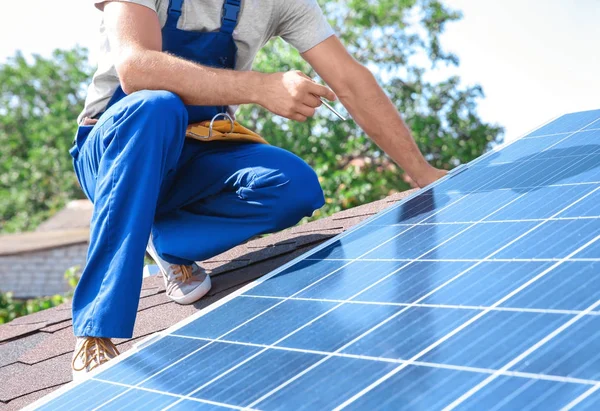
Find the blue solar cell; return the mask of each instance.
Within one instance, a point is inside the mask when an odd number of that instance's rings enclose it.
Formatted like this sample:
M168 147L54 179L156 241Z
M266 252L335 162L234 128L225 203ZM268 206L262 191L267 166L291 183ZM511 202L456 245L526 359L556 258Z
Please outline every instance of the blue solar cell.
M58 410L71 410L78 411L84 409L92 409L114 397L124 392L129 388L92 380L88 380L71 389L67 394L59 397L35 409L51 411Z
M593 244L591 244L588 246L583 250L575 255L574 258L581 258L600 259L600 241L596 240ZM600 233L596 232L595 235L600 235Z
M103 410L138 410L142 411L149 410L156 411L161 410L170 405L176 402L179 398L174 396L170 396L159 393L150 392L143 390L135 389L126 392L122 395L114 397L112 400L102 407Z
M569 206L576 200L581 198L592 191L597 189L598 185L577 185L575 186L558 186L544 187L534 190L529 191L525 195L504 208L488 218L488 220L512 220L543 219L551 217L555 214ZM562 213L560 217L565 216Z
M388 317L401 310L400 307L377 305L345 304L277 344L277 346L322 351L335 351Z
M461 404L460 409L469 410L527 410L540 410L561 409L589 389L588 385L568 383L544 380L533 380L525 378L499 376Z
M552 265L552 263L545 262L484 262L474 267L451 283L439 290L422 302L426 304L480 306L490 306ZM510 305L510 306L529 307L529 305Z
M380 244L401 234L409 228L405 226L378 226L372 225L370 226L364 226L346 236L342 237L329 246L311 256L314 259L354 259L359 257L379 243Z
M600 390L598 389L585 398L579 403L577 405L576 409L579 411L597 411L598 408L598 404L600 404Z
M186 395L201 386L202 386L229 369L237 365L246 359L259 352L260 348L234 344L230 344L218 342L214 342L206 346L199 351L193 354L181 361L175 366L165 369L142 384L141 387L180 395Z
M549 221L495 255L495 258L523 259L546 258L563 258L584 245L595 237L600 233L600 220L596 219L591 220L586 219L582 220L561 220Z
M468 222L475 222L483 219L491 214L496 215L498 210L516 199L521 193L510 190L497 190L495 191L488 191L471 193L465 196L459 201L441 211L427 220L426 223Z
M564 212L560 214L560 217L600 217L600 190L593 193L574 205Z
M212 404L199 402L200 401L188 400L187 399L176 403L168 408L169 410L182 411L225 411L233 409L231 407L220 406Z
M269 350L259 355L212 384L191 395L194 397L207 400L225 403L237 406L247 406L280 385L325 357L320 355L280 350Z
M406 231L387 242L383 243L380 241L376 243L380 245L372 251L365 254L362 258L369 259L414 259L426 253L440 243L454 236L467 227L467 225L461 224L446 224L442 225L419 225L408 227ZM372 244L370 248L362 249L368 250L373 248Z
M588 111L575 113L564 115L548 124L529 134L525 137L533 137L559 133L567 133L576 131L589 126L600 118L600 110L596 110L592 111Z
M577 184L593 182L600 182L600 154L591 154L586 156L568 157L556 159L551 159L549 166L553 166L555 171L552 172L557 182L563 184Z
M429 218L444 208L459 200L463 195L456 193L448 193L440 191L435 187L418 196L411 199L381 216L371 223L378 225L405 224L416 224Z
M217 310L211 311L178 330L176 334L181 335L214 339L219 337L248 321L257 315L277 304L278 300L262 299L233 299Z
M427 254L424 258L429 259L483 259L491 255L501 248L520 236L536 225L536 222L525 222L519 223L505 222L503 223L481 223L473 226L456 237ZM436 230L443 225L431 226ZM494 255L494 258L500 258L499 255ZM439 242L434 242L434 244L439 244Z
M258 344L272 344L279 340L308 322L318 317L335 306L333 303L318 301L285 301L272 309L229 334L226 338L231 341L235 341L250 342ZM250 299L255 297L247 297L246 299ZM274 328L273 324L279 324Z
M184 339L168 336L166 336L159 341L144 348L137 354L129 357L98 375L98 378L109 381L134 385L154 374L160 370L202 346L208 343L205 341Z
M311 260L302 261L285 270L279 274L270 278L252 289L247 293L252 295L273 296L287 297L297 293L307 287L326 276L333 273L349 263L346 261Z
M297 296L301 298L344 300L348 299L365 289L384 277L390 275L405 265L407 262L377 261L356 261L345 267L333 275L309 288Z
M396 359L408 360L477 314L478 310L419 307L411 307L357 342L342 351L346 353Z
M567 135L557 135L555 136L549 136L544 138L526 139L517 140L503 149L496 152L488 156L482 160L481 164L490 164L505 163L517 161L525 161L530 160L544 150L558 143L569 136Z
M456 191L464 193L476 191L486 191L504 189L512 189L522 193L527 192L532 188L561 184L600 182L600 154L578 155L572 156L573 148L559 149L554 148L537 155L530 160L522 162L486 165L482 164L477 164L467 171L456 175L439 187L438 191ZM596 150L598 145L590 146L590 150Z
M596 121L588 125L584 130L599 130L600 128L600 120L596 120ZM598 110L599 111L600 113L600 110Z
M385 280L371 286L352 300L358 301L400 303L412 303L432 292L448 281L464 271L474 263L471 262L416 262L408 265L397 273L391 276Z
M392 410L438 410L455 400L465 391L486 378L487 374L459 371L446 369L415 366L408 366L386 381L355 401L346 409L353 410L371 410L375 409Z
M374 382L397 366L398 364L349 358L334 357L313 368L302 376L264 400L256 404L256 408L263 410L297 409L301 407L307 410L324 409L332 409L348 398L356 394L365 387Z
M555 145L555 149L572 149L573 156L580 155L587 155L600 152L600 145L592 143L600 141L600 130L586 130L574 134L563 139ZM600 128L600 123L598 125Z
M490 311L474 322L423 356L420 360L436 363L495 369L503 366L524 351L573 317L568 315L556 314L545 314L525 312Z
M529 355L526 360L517 364L512 370L586 379L600 380L600 351L599 347L600 337L600 316L588 316L583 318Z
M550 271L546 275L518 294L504 303L503 306L512 307L522 307L544 309L583 310L598 300L598 290L600 290L600 262L567 262Z

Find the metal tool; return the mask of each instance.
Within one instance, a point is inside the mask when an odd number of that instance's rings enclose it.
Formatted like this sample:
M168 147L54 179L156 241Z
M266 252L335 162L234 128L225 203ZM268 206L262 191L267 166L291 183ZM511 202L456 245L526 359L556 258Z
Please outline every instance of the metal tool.
M344 121L348 120L343 116L337 111L329 104L327 103L323 97L320 97L320 99L326 108L327 108L338 117L342 120Z

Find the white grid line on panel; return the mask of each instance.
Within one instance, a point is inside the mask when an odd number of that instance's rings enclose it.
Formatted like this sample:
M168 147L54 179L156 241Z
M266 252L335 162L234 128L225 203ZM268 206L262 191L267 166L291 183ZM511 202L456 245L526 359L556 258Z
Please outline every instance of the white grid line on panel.
M595 311L587 312L580 310L554 309L534 308L510 307L500 307L442 304L414 303L383 302L373 301L351 300L301 297L294 297L287 300L294 301L323 302L328 303L336 303L362 305L391 306L397 307L420 308L433 308L459 310L489 311L510 312L526 313L545 314L568 315L575 316L583 313L590 316L600 316L600 311ZM268 299L281 300L286 297L267 296L246 294L241 298L249 298ZM171 335L181 336L176 333Z
M418 260L421 262L427 262L434 263L447 262L451 263L456 262L469 262L508 263L512 262L516 263L539 262L553 262L560 261L560 258L529 258L531 259L523 258L494 258L486 260L482 259L463 259L459 258L455 259L438 258L440 259L432 258L423 258ZM403 262L414 261L414 259L404 258L406 259L382 258L364 258L356 261L357 262ZM572 258L567 262L599 262L600 258ZM346 261L354 261L350 259L337 258L313 259L308 258L306 261L337 261L341 262Z
M158 394L183 400L188 400L201 403L207 404L238 410L250 410L247 408L233 405L209 400L192 397L187 396L154 389L143 387L139 387L128 384L105 380L94 376L93 380L112 385L128 388L126 392L130 392L133 390L139 390ZM98 407L93 410L96 410L100 407Z
M479 221L467 220L449 221L429 222L425 222L418 225L423 226L457 225L476 224L482 225L489 224L521 223L552 221L567 221L590 220L596 220L600 219L600 215L596 216L587 216L565 217L544 218L516 219L494 220ZM388 226L393 227L408 227L413 225L411 224L406 224L398 223L400 224L380 225L373 225L371 226L384 227Z
M552 137L570 134L574 132L570 131L572 132L564 132L548 134L533 136L526 136L516 139L517 140L531 140L540 139L548 137ZM592 127L594 128L586 128L580 131L583 132L598 131L600 128Z
M572 409L578 405L594 393L600 389L600 384L597 384L591 388L575 399L564 407L563 407L561 411L568 411Z
M542 152L548 151L549 150L576 134L580 132L585 130L592 125L600 121L600 118L597 118L597 119L593 121L574 132L568 135L564 138L542 150Z
M492 161L487 164L493 166L498 166L511 164L515 164L526 163L531 161L535 161L540 160L533 157L528 158L527 156L518 158L513 160L499 161ZM582 160L591 157L597 157L600 153L585 153L583 154L578 154L562 155L554 157L547 157L548 160L552 158L561 159L570 158Z

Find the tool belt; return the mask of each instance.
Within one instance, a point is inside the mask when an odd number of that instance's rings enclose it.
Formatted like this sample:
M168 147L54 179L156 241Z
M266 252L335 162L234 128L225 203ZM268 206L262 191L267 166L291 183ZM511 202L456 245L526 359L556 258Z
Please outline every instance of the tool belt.
M186 137L205 142L214 141L224 141L245 142L269 144L262 136L246 128L232 119L230 115L226 113L221 113L216 116L210 121L205 121L189 125L186 132ZM215 120L219 117L227 118L223 120Z

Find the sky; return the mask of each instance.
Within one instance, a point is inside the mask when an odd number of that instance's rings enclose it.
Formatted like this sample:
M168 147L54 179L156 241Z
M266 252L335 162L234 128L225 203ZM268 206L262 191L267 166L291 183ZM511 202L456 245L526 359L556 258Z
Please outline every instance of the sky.
M600 108L600 57L598 51L598 40L600 36L600 0L444 0L447 5L463 12L463 19L447 26L442 38L443 48L458 54L460 66L443 73L460 75L465 85L481 84L486 96L479 104L478 112L485 121L500 124L506 128L506 140L511 140L563 113ZM0 62L17 51L47 55L54 48L69 48L79 43L90 49L92 61L97 40L97 29L101 13L94 8L92 0L61 0L59 4L45 0L29 0L25 11L21 2L4 2L0 15Z

